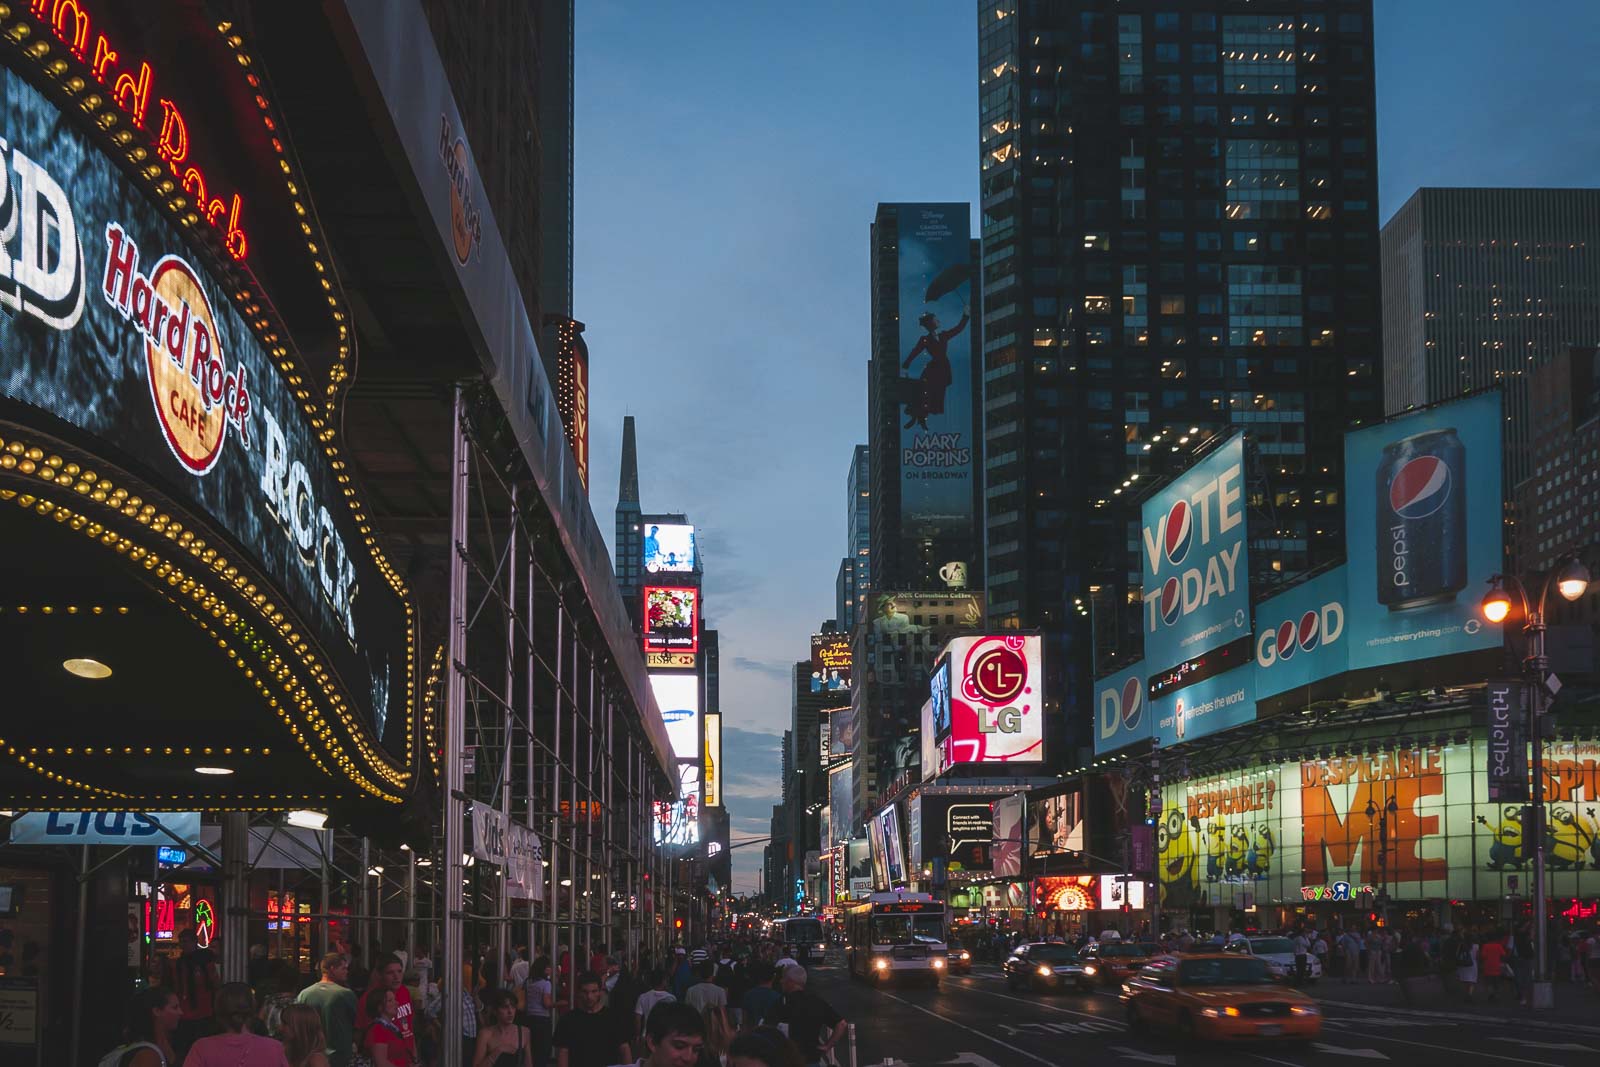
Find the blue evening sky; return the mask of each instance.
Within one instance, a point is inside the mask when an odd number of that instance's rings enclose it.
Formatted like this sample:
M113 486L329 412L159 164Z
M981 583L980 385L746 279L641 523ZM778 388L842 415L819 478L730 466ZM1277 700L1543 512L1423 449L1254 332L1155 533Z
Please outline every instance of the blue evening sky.
M686 512L701 528L709 622L722 632L726 788L736 838L764 835L780 791L778 737L789 723L792 663L808 656L808 634L834 614L834 580L846 538L846 475L854 444L864 440L869 342L868 227L878 201L973 201L977 197L975 5L967 0L659 3L579 0L576 29L576 316L586 322L591 357L592 504L609 538L616 491L622 415L637 416L644 509ZM1600 6L1580 0L1531 0L1513 8L1496 0L1377 0L1380 211L1386 220L1419 185L1588 185L1600 174L1600 144L1593 132L1594 101L1600 98ZM735 890L755 889L761 846L735 852Z

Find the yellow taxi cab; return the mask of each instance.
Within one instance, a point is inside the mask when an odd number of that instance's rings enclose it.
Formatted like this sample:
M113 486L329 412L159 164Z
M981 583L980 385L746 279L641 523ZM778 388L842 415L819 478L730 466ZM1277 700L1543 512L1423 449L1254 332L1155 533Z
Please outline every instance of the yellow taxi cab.
M1285 986L1271 974L1265 961L1243 955L1205 954L1156 957L1121 985L1130 1030L1137 1032L1154 1027L1173 1029L1186 1040L1310 1041L1321 1033L1321 1010L1311 997Z

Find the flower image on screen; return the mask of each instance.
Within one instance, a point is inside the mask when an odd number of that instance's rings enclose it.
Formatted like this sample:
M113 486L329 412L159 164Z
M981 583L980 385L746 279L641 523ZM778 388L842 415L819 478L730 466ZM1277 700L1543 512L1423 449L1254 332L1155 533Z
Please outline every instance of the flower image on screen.
M646 651L698 651L699 590L688 587L665 587L647 586L644 591L644 647Z

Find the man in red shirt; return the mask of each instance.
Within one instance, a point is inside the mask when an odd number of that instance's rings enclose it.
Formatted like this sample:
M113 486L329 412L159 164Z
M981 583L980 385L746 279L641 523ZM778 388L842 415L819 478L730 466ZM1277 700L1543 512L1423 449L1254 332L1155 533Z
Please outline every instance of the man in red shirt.
M397 1012L393 1021L413 1062L417 1062L412 1001L409 991L403 984L403 966L397 957L388 956L373 973L371 989L385 988L393 991L397 1001ZM358 1047L374 1020L369 1014L367 1008L367 998L363 995L356 1024L356 1036Z

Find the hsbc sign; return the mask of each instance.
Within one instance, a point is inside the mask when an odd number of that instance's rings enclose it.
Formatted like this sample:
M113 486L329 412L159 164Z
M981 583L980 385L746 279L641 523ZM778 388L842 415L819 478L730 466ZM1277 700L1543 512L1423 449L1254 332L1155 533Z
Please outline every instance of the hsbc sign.
M1243 438L1237 435L1144 503L1142 518L1143 595L1147 662L1160 671L1249 633Z

